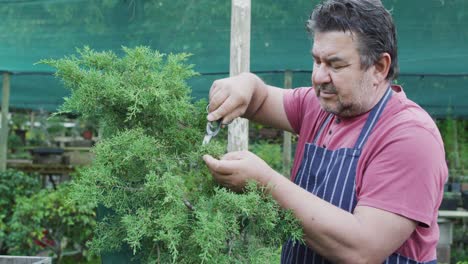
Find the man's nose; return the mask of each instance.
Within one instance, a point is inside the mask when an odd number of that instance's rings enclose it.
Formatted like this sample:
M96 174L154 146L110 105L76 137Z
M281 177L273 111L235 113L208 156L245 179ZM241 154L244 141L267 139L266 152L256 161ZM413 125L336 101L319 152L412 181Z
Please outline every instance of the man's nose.
M323 64L317 67L314 67L312 74L312 80L315 85L319 85L329 83L331 82L331 79L328 68L324 65Z

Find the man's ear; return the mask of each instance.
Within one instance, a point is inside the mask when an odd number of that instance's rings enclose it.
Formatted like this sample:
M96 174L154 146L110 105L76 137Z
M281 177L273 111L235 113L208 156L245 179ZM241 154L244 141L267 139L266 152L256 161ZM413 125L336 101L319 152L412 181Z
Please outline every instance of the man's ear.
M377 81L380 82L384 81L386 78L390 68L391 62L392 61L391 56L387 53L382 53L379 59L374 65L375 66L374 75Z

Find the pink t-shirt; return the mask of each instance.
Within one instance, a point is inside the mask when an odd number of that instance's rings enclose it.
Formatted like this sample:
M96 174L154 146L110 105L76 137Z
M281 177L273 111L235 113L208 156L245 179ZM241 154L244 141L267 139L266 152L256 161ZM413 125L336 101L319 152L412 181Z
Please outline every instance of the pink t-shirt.
M356 176L356 186L357 206L368 206L377 208L401 215L420 223L409 239L396 252L413 260L422 262L436 259L436 248L439 235L439 231L437 223L438 211L443 195L443 186L447 178L448 172L445 160L444 146L439 131L431 118L420 106L408 99L400 86L392 86L393 94L363 148L361 156L358 162ZM285 90L284 107L291 126L299 136L292 172L293 177L297 174L303 155L305 143L311 143L328 114L321 108L313 88L299 88L291 90ZM322 132L317 144L332 150L340 148L353 148L369 114L369 112L362 115L348 119L340 119L334 116Z

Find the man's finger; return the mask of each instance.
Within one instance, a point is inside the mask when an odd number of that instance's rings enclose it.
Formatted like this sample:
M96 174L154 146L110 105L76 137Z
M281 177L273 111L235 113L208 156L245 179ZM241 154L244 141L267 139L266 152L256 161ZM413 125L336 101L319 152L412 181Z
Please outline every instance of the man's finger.
M230 124L235 118L240 117L243 113L244 115L244 109L240 108L242 107L237 107L234 111L229 114L225 116L224 117L222 121L223 124Z
M210 100L214 95L215 94L220 91L218 84L217 86L218 82L217 80L213 82L211 88L210 86L209 96Z
M214 158L210 155L205 155L204 154L203 159L210 170L211 170L213 174L217 174L222 172L220 171L223 169L220 169L221 165L220 162L221 164L220 160L218 160Z
M232 174L236 171L238 166L235 160L218 160L209 155L204 155L203 158L209 169L218 174L223 174L228 175Z
M217 79L216 81L214 81L210 89L209 94L209 99L213 98L213 96L214 96L218 93L223 91L224 89L220 88L222 87L221 83L220 85Z
M229 175L225 174L223 174L216 172L212 170L210 170L210 171L212 175L214 180L219 184L223 185L223 183L227 182L229 178Z
M215 105L212 107L216 109L207 116L208 121L214 121L218 120L222 118L235 109L236 107L234 100L232 98L228 97L226 100L221 103L220 101L220 104L222 104L218 107ZM213 102L216 103L217 105L217 102Z
M209 107L209 113L211 113L216 110L223 104L224 104L227 99L228 99L228 95L224 92L220 91L221 92L215 92L213 96L211 98L210 96Z
M222 160L239 160L246 156L245 155L243 151L232 151L234 152L229 152L224 155L223 154Z

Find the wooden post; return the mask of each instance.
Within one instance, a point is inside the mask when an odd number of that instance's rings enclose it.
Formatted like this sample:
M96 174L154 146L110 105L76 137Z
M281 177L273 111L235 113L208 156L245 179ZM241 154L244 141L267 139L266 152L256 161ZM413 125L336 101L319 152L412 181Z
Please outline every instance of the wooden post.
M33 111L31 111L30 116L30 130L31 132L34 131L35 114L35 112Z
M8 132L8 119L9 107L10 85L10 73L3 73L3 84L1 112L1 119L0 142L0 172L4 172L6 170L7 160L7 154Z
M251 14L251 0L232 0L231 17L231 33L230 56L230 76L235 76L243 72L250 72L250 36ZM247 119L237 118L228 126L228 152L244 150L248 150L248 128L249 124Z
M457 171L457 172L454 173L458 173L459 168L460 170L460 155L458 143L458 133L457 126L458 120L456 119L452 119L453 133L454 144L453 147L454 148L453 151L455 155L455 168Z
M286 176L290 175L292 151L291 140L292 136L290 132L286 131L284 131L283 138L283 175ZM288 70L285 71L284 80L284 88L287 89L291 89L292 87L292 71Z

